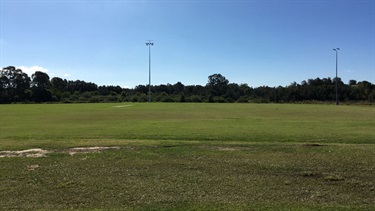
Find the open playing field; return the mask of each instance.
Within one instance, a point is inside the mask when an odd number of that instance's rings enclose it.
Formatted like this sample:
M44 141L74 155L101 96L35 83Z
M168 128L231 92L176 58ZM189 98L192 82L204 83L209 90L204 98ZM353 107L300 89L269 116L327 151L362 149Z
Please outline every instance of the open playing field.
M212 104L146 103L142 104L122 103L118 104L56 104L0 105L0 209L54 210L59 209L105 210L142 209L205 210L220 209L231 210L257 209L294 210L314 209L375 210L375 106L301 105L273 104Z

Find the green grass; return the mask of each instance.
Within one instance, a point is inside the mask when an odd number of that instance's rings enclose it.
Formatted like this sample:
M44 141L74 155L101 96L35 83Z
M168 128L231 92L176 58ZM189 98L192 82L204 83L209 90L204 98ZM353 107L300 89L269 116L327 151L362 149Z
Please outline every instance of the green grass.
M52 146L78 143L80 146L84 141L91 145L91 140L99 141L144 140L182 140L205 141L284 142L354 143L372 143L375 136L375 106L301 105L267 104L179 104L153 103L151 104L131 104L127 107L115 107L123 104L46 104L24 105L0 105L0 114L1 118L0 127L0 140L7 140L0 143L0 147L8 148L23 143L52 144Z
M53 150L47 157L37 158L22 157L0 158L0 198L1 210L54 210L58 209L101 210L166 210L247 210L251 209L276 210L375 210L375 106L294 105L272 104L170 104L154 103L149 104L131 104L127 107L113 107L125 104L46 104L24 105L0 105L0 150L20 150L38 147ZM76 154L72 156L62 151L75 146L119 146L120 150L110 150L99 153Z

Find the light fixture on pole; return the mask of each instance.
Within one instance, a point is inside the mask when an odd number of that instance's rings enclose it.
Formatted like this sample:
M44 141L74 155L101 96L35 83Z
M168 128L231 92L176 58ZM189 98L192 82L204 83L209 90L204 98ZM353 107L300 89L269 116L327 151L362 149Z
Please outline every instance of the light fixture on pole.
M336 53L336 73L335 82L336 98L336 105L339 105L338 96L338 50L339 52L340 48L335 48L333 49Z
M152 40L147 40L146 44L149 48L149 88L148 97L148 101L151 102L151 46L153 46L154 42L153 44Z

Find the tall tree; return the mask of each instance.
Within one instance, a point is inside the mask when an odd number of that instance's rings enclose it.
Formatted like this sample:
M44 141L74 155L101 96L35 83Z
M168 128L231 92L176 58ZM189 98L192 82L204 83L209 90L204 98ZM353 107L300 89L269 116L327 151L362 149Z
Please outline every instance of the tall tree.
M32 95L35 102L45 102L52 101L52 93L50 89L51 87L51 85L48 74L40 71L36 71L33 75L32 73Z
M57 77L55 77L51 79L51 84L54 90L61 92L67 91L67 84L68 84L66 79L64 79Z
M16 102L29 100L30 86L30 79L26 73L23 73L21 69L18 69L13 66L9 66L4 68L0 71L0 102L4 103L11 102Z
M213 74L208 77L208 81L207 86L208 87L211 94L215 96L220 96L225 94L227 90L229 82L225 77L220 74Z
M48 74L40 71L36 71L33 75L32 73L32 85L33 87L46 88L50 88L51 83L50 82Z
M184 86L181 82L177 82L177 83L173 85L173 88L174 94L183 94L184 90Z

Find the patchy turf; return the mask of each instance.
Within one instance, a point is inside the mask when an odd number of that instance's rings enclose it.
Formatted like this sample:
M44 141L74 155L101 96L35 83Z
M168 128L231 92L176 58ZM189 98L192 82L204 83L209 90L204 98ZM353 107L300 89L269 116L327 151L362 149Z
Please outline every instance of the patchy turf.
M375 169L375 147L371 145L351 145L331 144L320 147L307 147L302 144L258 143L243 143L229 144L224 142L198 143L173 141L156 144L140 144L132 143L113 150L105 150L100 153L78 153L73 156L66 153L72 149L56 149L49 152L47 157L8 157L0 158L0 201L3 209L118 209L243 209L348 209L375 209L375 177L373 173Z
M375 118L374 107L368 106L290 105L223 104L135 104L125 107L112 107L124 104L70 104L66 105L0 105L0 198L1 210L63 210L67 209L84 210L124 210L128 209L155 210L210 210L214 209L235 210L255 209L290 210L375 210L375 147L373 143ZM44 156L33 156L40 153Z

